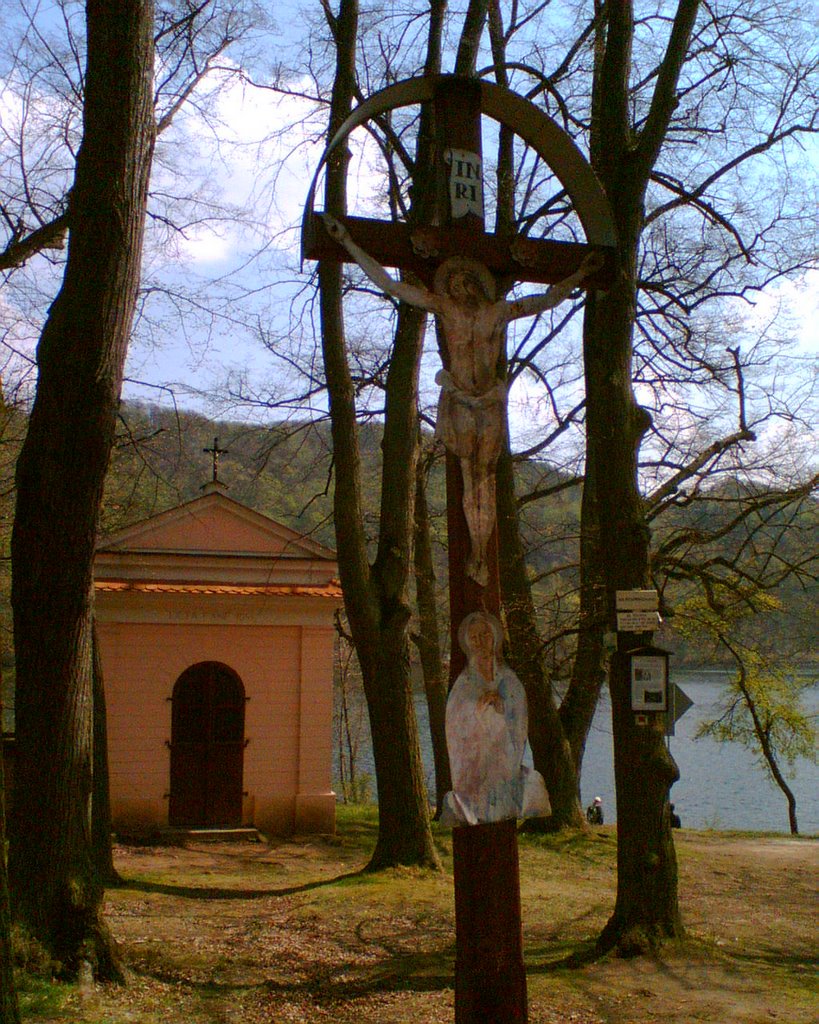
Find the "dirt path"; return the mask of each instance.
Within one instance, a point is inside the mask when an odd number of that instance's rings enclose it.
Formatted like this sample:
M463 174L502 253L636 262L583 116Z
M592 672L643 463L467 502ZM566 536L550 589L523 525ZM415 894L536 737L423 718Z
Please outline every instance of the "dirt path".
M108 893L108 916L128 963L130 983L126 989L97 989L82 997L75 991L57 1014L27 1011L25 1020L152 1024L333 1022L337 1024L450 1024L454 1019L452 984L454 950L451 876L404 870L372 876L358 874L373 838L370 825L358 823L331 840L227 845L195 844L186 849L119 847L115 861L127 884ZM817 843L808 839L732 837L683 831L677 838L681 904L689 936L687 944L656 959L608 959L579 968L566 966L566 957L588 947L610 914L615 888L613 831L604 828L589 838L521 839L521 865L530 1024L624 1024L712 1022L716 1024L815 1024L819 1011L815 974ZM450 837L440 833L441 850L447 855Z

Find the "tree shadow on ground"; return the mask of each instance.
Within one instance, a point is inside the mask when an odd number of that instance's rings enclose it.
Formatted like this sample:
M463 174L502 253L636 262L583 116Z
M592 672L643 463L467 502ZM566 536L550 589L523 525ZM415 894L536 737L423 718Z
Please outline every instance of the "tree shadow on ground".
M256 982L237 980L192 979L168 967L167 963L145 964L129 964L128 969L136 975L204 995L213 995L255 991L291 997L306 996L319 1003L332 1003L357 999L380 993L414 992L418 993L442 991L454 987L455 942L442 948L425 951L396 953L375 964L367 965L345 960L315 967L303 977L290 980L270 977Z
M585 942L574 944L567 944L560 947L550 946L550 955L538 956L536 952L530 950L527 956L527 974L537 974L544 975L564 970L573 970L585 967L604 959L608 954L599 949L595 940L589 940Z
M261 899L288 896L306 892L366 876L366 870L362 869L332 877L285 887L257 889L182 885L148 881L142 879L124 878L118 889L161 894L183 898L208 901L227 900Z
M815 951L787 951L770 947L754 951L738 951L730 950L725 955L728 960L744 967L771 968L797 972L802 971L814 973L819 965Z
M578 934L584 922L589 930L599 932L601 915L599 907L594 905L582 913L575 913L561 920L555 921L547 933L542 934L537 942L527 942L525 952L528 973L539 974L546 974L561 970L569 970L588 966L603 959L609 954L598 946L596 938L581 938Z

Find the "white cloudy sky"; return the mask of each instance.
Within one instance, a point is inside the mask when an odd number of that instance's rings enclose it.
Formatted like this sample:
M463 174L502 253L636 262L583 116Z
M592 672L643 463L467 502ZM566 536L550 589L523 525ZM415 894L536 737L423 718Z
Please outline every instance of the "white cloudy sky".
M282 130L312 113L307 100L244 86L232 79L218 94L218 117L224 126L225 144L217 154L192 111L182 116L175 130L188 134L197 145L209 184L227 205L251 212L248 221L223 222L217 227L202 226L189 229L178 245L183 274L191 278L219 278L247 253L263 244L273 247L292 268L298 261L298 229L310 182L324 146L320 136L323 114L313 126L313 136L305 126ZM225 364L256 368L261 375L268 371L270 359L256 341L237 332L228 337L217 335L206 343L193 332L171 332L153 347L134 347L127 372L135 378L160 383L173 380L204 388L214 386ZM819 351L819 269L799 281L783 281L742 309L750 333L765 330L777 315L788 321L804 352ZM377 185L372 168L375 157L359 132L354 150L353 177L366 204L367 193ZM532 417L537 395L522 379L511 396L522 420ZM283 311L293 286L267 280L258 282L272 288ZM1 114L8 119L12 111L7 94ZM161 185L164 172L158 167L154 181Z
M227 204L254 209L258 223L255 233L240 223L221 225L218 230L203 228L190 232L182 245L182 256L192 271L204 277L222 274L238 254L263 242L274 245L293 266L298 258L298 229L312 176L323 149L323 141L303 125L285 132L281 130L311 113L309 102L268 91L245 88L235 81L223 89L219 97L219 117L229 127L228 140L232 145L222 148L220 160L209 166L210 181L218 186ZM270 358L254 340L232 336L228 341L215 339L208 348L200 348L186 339L175 345L172 338L160 349L147 352L135 351L132 359L133 375L146 379L186 381L203 386L213 385L225 364L253 367L262 375L270 371ZM783 281L750 304L741 303L735 311L743 319L751 335L765 331L776 318L787 324L805 353L819 351L819 269L799 281ZM539 390L522 378L510 395L512 407L523 426L541 415L542 402ZM367 192L377 185L371 167L375 156L363 141L354 149L354 172L365 203ZM285 288L282 292L281 306L286 307ZM195 121L189 121L188 129L195 132ZM324 115L319 113L319 129Z

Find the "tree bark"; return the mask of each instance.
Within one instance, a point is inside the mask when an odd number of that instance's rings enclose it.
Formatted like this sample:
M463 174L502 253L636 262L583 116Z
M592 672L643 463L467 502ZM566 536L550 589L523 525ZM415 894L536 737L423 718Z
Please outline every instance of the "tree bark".
M120 979L115 949L101 915L102 885L95 869L91 835L93 772L92 571L99 509L114 436L116 414L139 277L147 190L154 140L152 97L153 43L153 5L147 0L124 0L119 5L90 0L87 6L87 59L83 138L78 155L69 213L70 231L67 263L62 287L50 310L37 350L38 384L26 439L17 464L17 505L12 540L12 594L17 665L16 693L18 773L11 819L10 873L14 913L50 951L66 976L75 976L82 962L90 962L98 979Z
M787 804L790 833L795 836L799 834L796 806L796 799L794 794L779 766L767 740L763 746L763 752L775 782L785 796Z
M636 472L640 442L650 420L636 402L632 387L631 359L637 288L637 258L644 221L644 195L676 102L676 85L686 54L698 7L696 0L680 0L658 76L649 112L638 131L631 122L630 90L631 50L634 29L632 2L606 6L606 17L598 30L590 147L593 164L608 195L619 235L615 281L609 292L588 297L584 325L584 359L587 405L587 487L593 487L599 525L609 624L614 627L616 590L648 587L650 580L650 537ZM631 709L630 652L651 639L651 634L620 633L609 670L614 738L618 844L618 888L614 912L597 942L603 951L616 946L626 956L652 949L668 938L680 936L683 929L678 905L677 866L670 825L669 791L679 772L665 745L660 715L648 715L649 725L640 725Z
M402 306L387 378L382 468L382 490L378 550L372 567L368 564L361 495L361 465L356 420L355 392L347 360L342 306L341 267L323 260L319 267L319 282L323 356L329 396L335 468L334 508L340 576L348 619L360 663L371 729L379 809L379 837L369 865L373 870L399 864L441 867L432 837L409 667L407 588L412 561L413 507L418 428L417 417L418 370L425 317L416 310ZM354 70L358 8L356 0L343 0L332 25L337 51L337 71L333 90L328 138L332 136L349 112L355 90ZM339 148L328 162L325 208L338 214L345 210L347 154Z
M2 732L0 728L0 1021L4 1024L19 1024L20 1019L13 975L13 958L10 931L10 915L5 836L5 795L4 762L2 746ZM2 722L2 682L0 678L0 722Z
M606 680L607 662L603 641L602 631L598 625L585 625L586 613L582 596L583 584L581 580L580 624L577 644L570 681L559 710L561 722L570 750L579 792L586 745L589 733L598 704L603 684Z
M379 838L369 866L374 869L405 863L439 867L430 827L425 784L409 669L408 628L410 616L406 595L411 554L412 488L414 484L414 449L417 425L404 422L404 431L385 429L382 486L386 507L382 507L379 555L372 567L367 565L360 492L360 460L355 419L354 393L344 352L339 269L335 266L320 267L323 349L330 404L336 478L334 499L339 568L346 609L361 668L372 737L379 810ZM405 371L396 346L390 373ZM400 450L401 438L409 438L410 450ZM409 415L409 395L402 403L405 417ZM387 424L398 411L388 407Z
M104 886L120 884L122 880L115 869L113 858L107 731L107 714L102 666L95 623L92 627L93 759L92 825L92 843L95 868L98 877Z
M509 662L525 687L529 712L529 736L534 766L544 777L551 805L551 815L546 821L526 823L525 829L542 828L551 831L565 827L586 828L578 796L578 783L571 749L563 729L542 652L543 648L536 624L536 617L521 539L514 487L513 464L507 433L506 441L497 466L497 487L500 582L510 643Z
M631 709L630 651L651 640L651 634L618 633L618 649L608 668L612 704L618 840L618 887L614 913L599 939L601 949L616 947L627 956L656 947L662 940L682 934L677 892L677 867L670 825L668 793L679 773L664 743L662 715L650 715L650 725L638 725ZM587 398L587 464L594 467L592 479L597 481L609 609L613 618L615 592L620 589L644 588L649 585L649 534L637 485L637 451L648 417L634 402L630 374L633 277L627 272L604 298L591 299L585 334L585 359ZM634 247L621 235L621 255L625 264Z
M597 495L598 483L593 462L587 459L581 502L580 529L580 598L578 639L569 685L560 707L560 719L572 752L572 756L579 786L586 743L607 673L607 661L604 640L607 618L606 588L603 552L600 536L600 520Z
M446 706L448 694L447 678L441 654L433 561L426 490L428 467L419 459L416 472L414 555L416 594L419 623L417 635L413 638L419 653L426 697L435 774L436 818L441 814L444 796L452 787L445 729Z
M527 830L557 830L563 827L585 828L585 821L578 800L578 784L569 746L560 719L549 674L544 659L522 542L514 479L514 468L507 425L506 436L496 469L496 493L499 559L499 580L510 645L509 660L527 693L529 738L535 768L543 775L551 802L551 813L548 819L529 819L523 827ZM511 234L515 231L515 192L514 137L510 129L503 125L499 132L497 156L497 232ZM488 19L495 77L499 85L509 89L505 34L499 6L493 2L489 7ZM504 378L506 374L506 353L502 357Z
M618 281L605 297L592 297L587 311L584 338L587 403L587 465L593 467L592 480L596 480L610 617L614 618L614 599L616 590L648 587L650 579L649 552L650 537L637 484L637 451L648 417L636 404L631 387L631 333L634 309L636 236L627 234L625 217L620 221L620 273ZM651 634L618 633L618 649L608 668L612 704L618 839L618 889L614 913L598 941L603 950L616 945L625 955L645 951L682 932L677 895L677 870L668 809L668 792L679 773L665 746L660 716L648 726L639 726L631 709L629 652L651 640Z

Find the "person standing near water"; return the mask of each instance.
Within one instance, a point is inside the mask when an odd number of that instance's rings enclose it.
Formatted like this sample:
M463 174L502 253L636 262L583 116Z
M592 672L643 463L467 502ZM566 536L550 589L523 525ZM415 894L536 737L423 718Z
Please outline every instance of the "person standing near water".
M589 824L598 825L603 825L604 819L602 805L602 797L596 796L591 804L586 811L586 817Z

